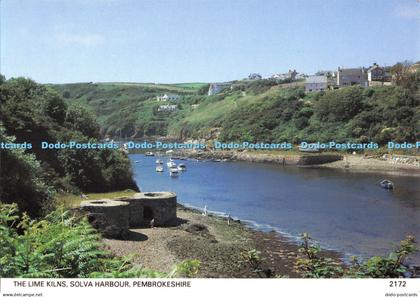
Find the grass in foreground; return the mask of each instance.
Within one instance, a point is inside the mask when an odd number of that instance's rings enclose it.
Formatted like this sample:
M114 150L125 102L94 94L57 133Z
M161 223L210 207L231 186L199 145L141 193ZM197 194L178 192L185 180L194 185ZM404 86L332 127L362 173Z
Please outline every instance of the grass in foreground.
M135 191L127 189L127 190L113 192L101 193L90 193L84 194L88 197L82 199L81 195L71 194L64 194L58 195L56 196L57 204L66 207L74 207L79 206L82 201L90 200L103 199L114 199L121 198L129 196L132 196L135 192Z

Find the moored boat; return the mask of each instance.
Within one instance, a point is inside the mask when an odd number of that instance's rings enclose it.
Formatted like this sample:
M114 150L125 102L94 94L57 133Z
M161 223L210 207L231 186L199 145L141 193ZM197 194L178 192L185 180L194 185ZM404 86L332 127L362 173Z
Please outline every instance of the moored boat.
M177 168L170 168L170 176L173 177L177 177L179 174L179 172Z
M147 152L146 151L145 156L154 156L154 153L152 152Z
M388 180L382 180L380 183L380 185L382 188L390 190L394 188L394 186L393 182L392 182Z
M177 168L179 171L186 171L186 165L182 163L180 163Z
M157 167L156 165L156 172L164 172L164 167L162 165L158 165Z
M174 163L172 159L170 159L167 163L168 168L176 168L177 167L175 161Z
M156 162L156 164L163 164L163 162L159 159L157 159Z

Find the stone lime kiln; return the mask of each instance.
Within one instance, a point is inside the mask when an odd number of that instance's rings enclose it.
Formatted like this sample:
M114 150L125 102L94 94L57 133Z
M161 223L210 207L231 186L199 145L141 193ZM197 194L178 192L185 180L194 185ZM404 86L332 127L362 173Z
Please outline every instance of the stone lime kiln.
M114 200L106 199L83 201L81 204L81 209L86 212L90 223L106 237L119 238L126 238L129 233L129 228L138 227L149 227L151 226L162 227L175 225L177 221L177 216L176 212L177 200L176 194L172 192L144 192L137 193L130 197L119 198Z

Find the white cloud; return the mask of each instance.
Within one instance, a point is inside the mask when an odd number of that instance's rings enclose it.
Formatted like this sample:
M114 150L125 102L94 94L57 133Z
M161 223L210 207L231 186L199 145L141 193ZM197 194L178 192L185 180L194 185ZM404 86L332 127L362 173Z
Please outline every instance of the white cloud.
M102 34L92 33L68 33L60 32L55 35L57 41L60 46L67 46L76 45L80 46L91 47L99 45L103 43L105 39L103 35Z

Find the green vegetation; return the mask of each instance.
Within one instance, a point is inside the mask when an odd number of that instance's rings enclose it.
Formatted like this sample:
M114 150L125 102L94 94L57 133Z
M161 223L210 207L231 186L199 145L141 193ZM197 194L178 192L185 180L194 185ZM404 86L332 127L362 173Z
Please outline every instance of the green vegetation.
M28 210L33 216L38 216L51 210L53 206L52 203L53 189L47 186L41 177L42 173L42 169L39 161L31 154L25 154L23 149L14 149L12 150L0 150L0 201L8 203L18 203L22 209ZM4 128L0 126L0 142L8 143L14 141L16 137L9 137L4 134Z
M16 204L0 204L0 236L2 243L0 247L0 277L19 277L32 278L36 277L51 278L96 277L100 278L109 277L192 277L197 274L200 264L198 260L187 260L175 266L170 273L162 273L134 265L130 261L130 257L124 258L116 257L104 249L103 245L100 241L100 237L87 221L86 217L77 217L76 215L62 209L58 209L51 213L41 220L32 220L25 214L19 218Z
M115 199L132 196L136 192L133 190L128 190L119 191L102 193L86 193L83 198L79 195L72 193L64 193L56 195L56 200L57 204L64 207L71 208L79 206L80 202L88 200L105 199Z
M40 85L29 79L19 78L6 80L0 76L0 140L1 144L20 143L32 143L32 147L0 150L0 268L0 277L192 277L197 274L200 264L198 260L188 260L176 265L170 273L161 273L134 265L129 258L116 257L106 250L99 235L88 222L85 216L74 211L64 210L66 206L74 206L75 201L80 201L77 195L81 191L100 192L119 191L105 194L92 194L90 198L114 198L118 195L125 196L138 189L132 178L131 164L128 158L123 152L109 149L88 150L72 149L48 150L42 149L40 143L44 141L54 143L74 141L79 142L98 142L100 138L100 127L93 112L76 103L69 106L56 91L47 86ZM64 97L71 96L65 92Z
M107 149L97 150L83 150L73 149L47 150L41 148L41 141L52 143L73 141L86 143L91 142L98 142L100 136L99 127L92 112L77 104L68 106L57 92L48 87L38 84L31 80L22 78L5 80L1 78L0 91L0 141L6 143L32 143L33 147L26 149L0 150L1 173L0 178L0 201L7 203L17 203L21 211L27 212L32 216L39 216L48 212L53 209L53 200L54 192L103 192L115 190L132 189L137 190L137 186L133 180L130 162L125 154L119 151Z
M301 89L281 90L266 95L263 100L243 105L228 115L221 125L222 130L221 139L225 141L243 140L252 141L266 141L277 142L288 141L296 143L303 141L313 142L317 141L326 142L333 140L340 142L354 141L363 142L373 141L382 144L390 140L401 141L415 141L418 131L420 116L418 89L406 89L396 86L363 89L359 87L351 87L337 90L305 95Z
M353 257L349 265L323 255L323 252L319 245L314 243L311 237L305 232L301 237L302 241L294 265L294 269L302 278L402 278L410 276L409 266L405 262L406 258L417 251L414 236L407 236L394 251L387 256L375 256L360 262L357 257ZM256 276L261 278L286 277L290 277L287 275L280 275L265 266L264 262L266 259L262 257L258 250L253 249L241 253L243 263L252 269Z
M51 86L63 96L69 104L81 104L86 106L95 113L101 126L101 133L116 138L139 137L159 135L166 135L167 131L167 125L169 120L168 113L157 111L159 105L168 104L165 102L157 102L156 97L166 94L175 94L187 97L192 94L195 94L197 89L203 84L181 84L177 85L155 84L121 83L79 83L75 84L53 85Z
M396 250L385 257L377 256L368 259L360 263L356 257L353 257L352 263L349 267L345 267L335 264L332 259L323 257L319 255L320 249L319 245L311 244L311 238L306 234L302 234L302 245L300 250L301 256L297 259L296 264L297 270L301 273L303 277L312 278L330 278L335 277L358 278L395 278L404 277L408 270L408 266L404 263L407 256L417 251L414 241L414 236L408 236L400 242L400 246L396 248Z
M419 72L405 74L407 77L395 86L389 86L362 88L356 86L324 92L305 94L302 88L281 88L286 81L262 80L233 82L232 87L212 96L206 96L208 85L202 84L155 85L145 84L74 84L52 86L64 95L69 94L67 101L86 104L100 118L101 132L116 137L127 137L140 138L146 136L167 136L178 138L212 139L217 138L223 141L263 141L280 142L287 141L295 143L302 141L316 141L327 142L332 140L339 141L377 142L383 144L390 140L399 141L415 141L419 135L420 119ZM178 111L171 113L157 111L157 107L164 103L156 101L156 96L167 92L166 87L182 97L177 101Z

